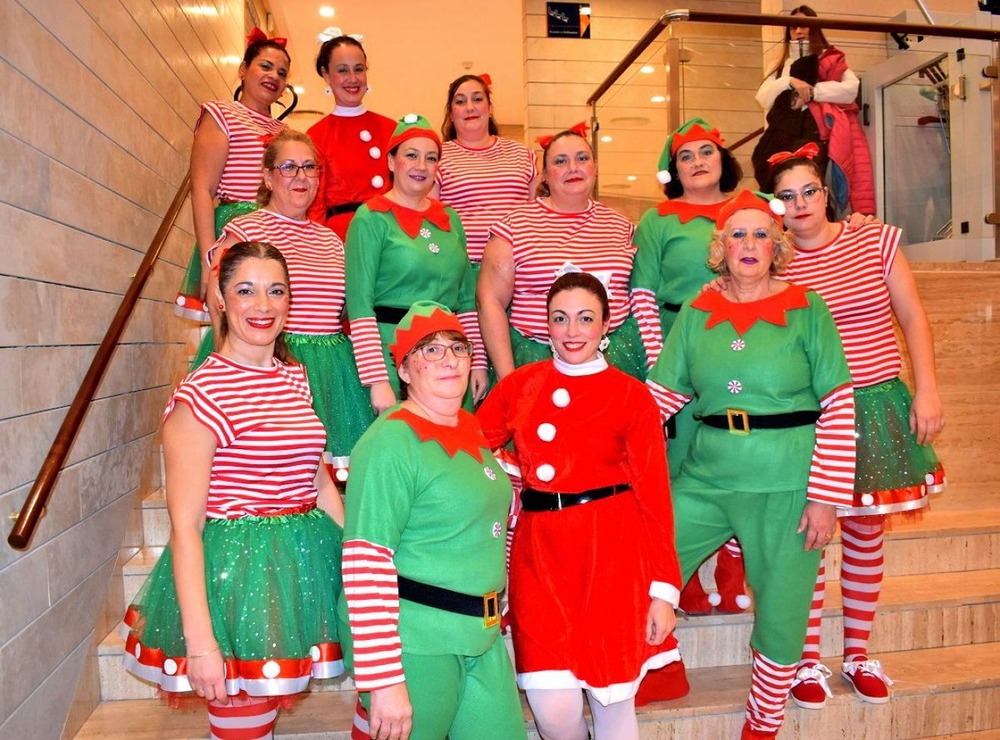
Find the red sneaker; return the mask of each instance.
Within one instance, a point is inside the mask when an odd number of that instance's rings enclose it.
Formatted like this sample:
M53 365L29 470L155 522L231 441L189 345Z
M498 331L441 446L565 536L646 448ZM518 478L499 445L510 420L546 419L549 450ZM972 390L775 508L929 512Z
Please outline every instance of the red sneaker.
M811 664L800 667L792 684L790 693L793 700L800 708L821 710L825 705L828 697L832 698L832 693L827 680L833 674L824 664Z
M875 704L884 704L890 702L890 693L888 687L894 683L884 672L879 661L870 659L861 661L845 662L842 667L842 677L851 684L856 695L863 701Z
M746 720L742 729L740 740L774 740L777 736L777 731L768 731L756 730L751 727L749 720Z

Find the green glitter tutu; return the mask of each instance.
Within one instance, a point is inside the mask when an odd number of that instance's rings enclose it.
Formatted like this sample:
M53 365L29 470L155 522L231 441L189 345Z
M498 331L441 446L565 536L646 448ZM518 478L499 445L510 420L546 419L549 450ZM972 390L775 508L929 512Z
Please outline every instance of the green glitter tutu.
M357 441L375 419L368 389L362 386L358 375L351 341L344 334L314 335L287 333L286 340L293 355L306 369L310 387L313 394L313 407L328 433L326 450L337 456L349 455Z
M182 317L205 323L210 321L205 304L201 297L201 281L203 268L201 252L196 242L190 260L175 301L175 313ZM219 204L215 209L215 238L219 238L225 225L235 218L255 211L260 206L251 202L230 202Z
M303 692L311 678L331 678L344 672L343 660L338 639L337 602L341 588L341 559L342 529L323 511L315 508L305 513L207 520L203 534L206 584L213 631L225 662L227 694L236 695L242 690L253 696L279 696ZM167 546L125 618L127 633L124 663L129 671L169 692L191 691L186 672L186 648L174 582L171 549Z
M634 316L629 315L622 325L608 334L609 346L602 353L610 365L644 382L647 374L645 350L642 343L638 324ZM511 326L510 332L511 346L516 367L542 360L552 359L553 353L549 344L536 341L525 336Z
M855 389L857 450L854 509L842 510L841 516L883 515L923 508L928 505L928 494L944 490L943 472L932 446L919 444L909 428L909 414L912 403L911 394L899 377L873 386Z

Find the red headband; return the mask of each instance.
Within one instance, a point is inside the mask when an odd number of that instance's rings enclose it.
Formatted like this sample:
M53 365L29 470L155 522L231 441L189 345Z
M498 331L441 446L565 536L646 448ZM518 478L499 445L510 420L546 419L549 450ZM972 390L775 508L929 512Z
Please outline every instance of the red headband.
M580 122L565 130L574 133L584 138L587 138L588 127L585 122ZM557 132L557 134L544 135L536 138L536 142L541 146L543 150L547 150L555 136L563 132Z
M792 158L802 158L812 160L821 152L817 144L813 142L809 142L793 152L785 151L775 153L767 159L767 162L772 168L785 161Z
M264 32L259 28L255 26L248 35L246 43L247 47L255 43L268 41L276 45L285 50L287 39L282 37L274 37L268 38Z

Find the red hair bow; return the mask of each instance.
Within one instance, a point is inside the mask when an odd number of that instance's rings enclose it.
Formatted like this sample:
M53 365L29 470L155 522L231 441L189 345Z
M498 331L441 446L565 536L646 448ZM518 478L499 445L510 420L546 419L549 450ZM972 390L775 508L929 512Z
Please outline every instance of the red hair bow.
M257 42L268 41L278 46L283 49L285 49L287 43L287 39L282 37L276 37L268 38L264 32L260 28L255 26L248 35L246 43L247 47Z
M818 145L813 142L809 142L793 152L785 151L776 153L767 159L768 164L773 168L782 162L792 158L803 158L811 160L815 158L820 152Z
M492 81L491 76L487 73L481 73L477 75L485 84L488 88L492 88Z
M589 128L586 123L582 121L565 130L574 133L586 139ZM552 134L548 135L544 135L536 138L536 142L541 146L543 150L548 148L556 134Z

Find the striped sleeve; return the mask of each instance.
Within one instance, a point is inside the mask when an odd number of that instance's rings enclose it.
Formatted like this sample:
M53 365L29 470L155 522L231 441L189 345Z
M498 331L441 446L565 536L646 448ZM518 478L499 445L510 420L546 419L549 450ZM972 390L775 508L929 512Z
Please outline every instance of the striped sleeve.
M665 421L680 411L681 408L692 399L692 397L667 388L663 386L651 379L647 379L646 384L653 396L660 410L661 418Z
M636 288L631 291L630 297L632 312L638 322L640 334L646 357L647 368L651 368L655 363L662 349L663 343L662 329L659 317L659 312L654 293L650 290L643 288Z
M166 417L175 407L177 403L183 403L189 407L196 420L207 428L215 435L220 447L225 447L232 444L236 437L236 431L223 409L217 404L196 385L189 383L182 383L175 392L165 412Z
M362 385L371 386L380 382L389 382L389 377L385 362L381 338L376 317L363 317L350 320L351 336L357 368Z
M392 558L393 550L362 539L353 539L344 542L342 564L343 580L354 653L354 680L359 691L369 691L401 683L405 680L401 662L401 640L398 632L399 606L397 571Z
M468 311L458 313L457 317L462 326L467 338L474 345L471 369L487 369L488 365L481 333L478 320L478 315L476 311Z
M820 400L821 414L816 424L816 438L807 487L807 498L812 501L843 507L853 506L856 455L855 408L853 389L849 383L834 389Z

